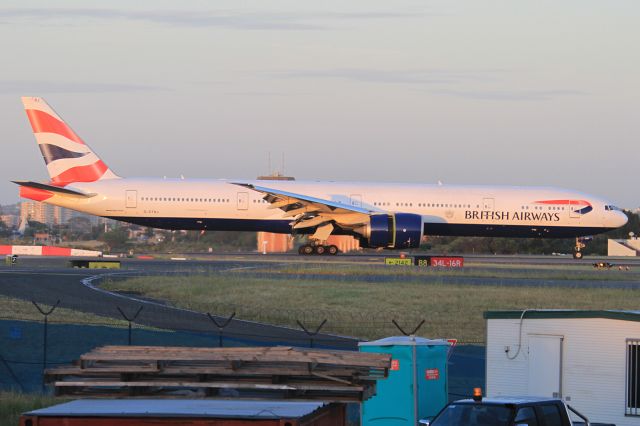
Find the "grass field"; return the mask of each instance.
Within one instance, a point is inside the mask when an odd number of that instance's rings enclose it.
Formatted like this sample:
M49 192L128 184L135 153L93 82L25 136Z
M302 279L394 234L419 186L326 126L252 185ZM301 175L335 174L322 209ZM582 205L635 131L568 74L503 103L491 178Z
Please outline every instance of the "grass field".
M545 265L492 264L488 266L466 261L467 267L458 269L422 268L398 266L392 267L378 264L360 265L352 263L327 265L319 264L291 264L277 268L255 268L254 271L272 274L302 274L360 276L371 275L413 277L463 277L468 276L482 278L525 278L546 280L609 281L640 281L640 271L627 271L614 268L610 270L597 270L590 264L562 265L551 266Z
M0 319L40 321L44 318L32 303L24 300L8 297L0 295ZM127 322L81 312L63 308L58 308L49 316L49 321L53 323L59 323L82 324L86 323L110 325L126 326ZM44 305L40 305L43 309L47 310L52 306Z
M19 418L22 413L37 409L42 408L67 401L57 398L33 394L22 394L7 392L0 392L0 425L7 426L17 426L19 423Z
M103 287L110 290L124 291L170 302L179 307L222 315L236 312L238 318L296 327L296 319L313 328L325 318L329 319L323 331L369 339L399 334L391 319L410 329L423 319L427 320L419 334L430 337L454 337L466 342L484 341L484 327L483 312L489 310L549 308L596 309L636 309L640 301L640 293L633 290L599 288L475 285L444 283L439 278L448 272L417 272L412 268L381 268L327 265L295 265L276 270L270 270L265 276L255 277L256 269L247 274L214 274L205 276L145 277L104 283ZM637 274L614 271L595 271L589 267L556 269L521 270L504 268L504 275L513 278L555 277L552 279L595 280L621 275L630 279ZM404 275L402 280L369 282L349 278L356 275L395 273ZM464 271L449 271L452 275L465 273L475 277L472 267ZM495 271L477 270L477 274L489 274ZM322 274L333 275L332 279L322 279ZM297 277L291 278L285 275L294 273Z

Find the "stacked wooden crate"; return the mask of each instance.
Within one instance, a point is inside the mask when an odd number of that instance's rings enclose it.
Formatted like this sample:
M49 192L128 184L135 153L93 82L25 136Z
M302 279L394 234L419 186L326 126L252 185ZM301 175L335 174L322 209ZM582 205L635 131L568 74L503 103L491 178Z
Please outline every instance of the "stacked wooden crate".
M375 393L376 380L386 378L390 364L390 355L287 347L213 348L131 346L104 346L82 355L76 365L50 369L46 371L47 380L54 385L57 395L80 395L98 397L128 396L133 397L222 397L226 396L258 398L262 397L310 400L357 402L365 400Z

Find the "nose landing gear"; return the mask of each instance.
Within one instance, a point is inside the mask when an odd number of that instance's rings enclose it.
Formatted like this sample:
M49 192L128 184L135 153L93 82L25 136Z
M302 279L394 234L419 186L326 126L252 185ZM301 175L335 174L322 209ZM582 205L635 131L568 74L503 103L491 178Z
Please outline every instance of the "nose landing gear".
M583 254L582 251L586 246L586 242L591 241L593 237L577 237L576 239L576 243L574 249L573 258L578 260L583 258Z

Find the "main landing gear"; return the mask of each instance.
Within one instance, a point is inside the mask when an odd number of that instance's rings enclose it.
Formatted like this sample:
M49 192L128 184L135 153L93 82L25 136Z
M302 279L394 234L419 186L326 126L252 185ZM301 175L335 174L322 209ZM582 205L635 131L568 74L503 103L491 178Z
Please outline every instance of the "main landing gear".
M299 254L304 255L336 255L339 251L337 246L333 245L326 245L324 244L334 229L333 223L326 223L317 227L313 235L310 235L308 239L309 243L299 247Z
M304 255L336 255L339 251L337 246L333 245L309 244L301 245L298 250L299 254Z

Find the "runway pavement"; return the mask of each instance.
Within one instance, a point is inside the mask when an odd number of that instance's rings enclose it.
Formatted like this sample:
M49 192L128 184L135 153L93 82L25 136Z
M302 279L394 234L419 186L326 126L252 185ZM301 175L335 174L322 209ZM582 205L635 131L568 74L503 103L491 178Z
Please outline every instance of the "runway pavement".
M185 262L192 262L196 259L201 260L221 260L247 262L256 261L260 262L313 263L363 263L380 264L384 263L384 258L401 256L399 251L382 251L362 254L340 254L336 256L303 256L292 253L264 255L258 252L220 253L211 254L201 253L187 253L171 255L175 257L184 257L190 259ZM571 254L551 255L468 255L464 256L466 264L496 265L512 264L527 265L590 265L596 262L610 262L618 265L640 267L640 257L625 257L587 256L582 259L573 259ZM422 252L406 252L406 256L425 255L436 255ZM129 264L138 264L150 261L132 259L128 259ZM175 264L177 261L166 261L166 264ZM163 262L154 259L153 262Z

